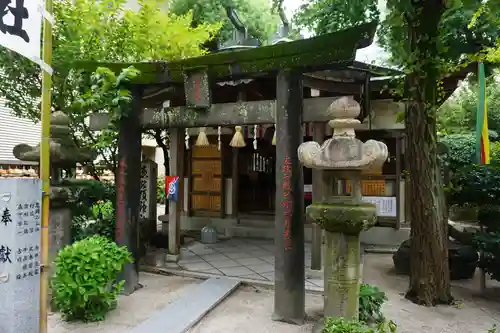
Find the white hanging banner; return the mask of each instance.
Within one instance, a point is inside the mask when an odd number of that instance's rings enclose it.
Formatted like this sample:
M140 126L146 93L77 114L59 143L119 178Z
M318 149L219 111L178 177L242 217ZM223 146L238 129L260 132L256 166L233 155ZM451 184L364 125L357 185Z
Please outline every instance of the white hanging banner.
M14 51L44 67L40 57L41 53L41 38L42 16L44 0L0 0L0 45Z

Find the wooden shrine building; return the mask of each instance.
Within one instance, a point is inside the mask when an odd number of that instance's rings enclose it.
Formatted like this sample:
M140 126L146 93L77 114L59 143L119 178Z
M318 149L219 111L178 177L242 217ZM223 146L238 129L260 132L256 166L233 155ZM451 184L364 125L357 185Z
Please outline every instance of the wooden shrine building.
M136 257L137 252L141 150L141 134L144 129L168 129L170 133L170 175L179 176L179 200L170 203L169 224L169 254L172 259L179 254L180 229L198 228L211 223L230 236L247 220L256 220L264 224L263 232L272 235L276 244L275 279L275 318L291 322L300 322L304 319L305 277L304 262L304 243L307 238L313 240L313 265L320 269L321 233L307 226L303 209L321 189L317 171L303 170L297 158L297 147L306 140L322 141L331 134L325 125L331 118L327 110L331 103L342 96L350 96L360 102L362 126L357 130L358 137L364 141L370 138L384 141L389 148L390 158L377 174L367 175L363 185L363 195L379 207L379 224L396 228L405 222L404 195L406 183L401 172L404 168L404 125L397 122L397 115L405 110L405 105L390 94L391 77L400 73L354 61L356 51L372 43L377 24L369 23L346 30L313 38L254 48L237 49L167 63L101 64L117 71L132 65L142 73L131 85L133 93L133 111L121 120L119 130L119 167L117 175L117 208L116 237L118 242L128 246ZM137 281L137 266L128 265L125 270L126 287L131 293ZM108 114L94 114L90 120L91 129L98 131L109 123ZM349 184L339 179L343 191L349 191ZM290 177L290 191L283 187L286 177ZM285 212L284 201L291 208Z

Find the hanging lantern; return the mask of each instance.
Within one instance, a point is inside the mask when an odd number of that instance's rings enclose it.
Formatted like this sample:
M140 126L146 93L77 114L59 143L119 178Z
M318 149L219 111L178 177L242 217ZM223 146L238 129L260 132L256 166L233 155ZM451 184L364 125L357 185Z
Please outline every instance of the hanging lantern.
M220 126L219 125L217 130L218 136L218 149L220 152L221 148L221 139L222 127Z
M254 150L257 150L257 133L258 125L254 125L253 132L253 146Z
M206 134L206 129L205 127L201 127L199 130L199 133L196 141L195 146L202 147L206 147L210 145Z
M276 134L277 130L275 126L275 129L272 140L272 145L275 146L276 146Z
M235 132L233 137L230 143L230 146L234 148L241 148L246 146L245 140L242 133L242 127L240 126L235 126Z
M185 130L185 145L187 150L189 150L190 146L189 148L189 142L190 138L189 133L187 127Z

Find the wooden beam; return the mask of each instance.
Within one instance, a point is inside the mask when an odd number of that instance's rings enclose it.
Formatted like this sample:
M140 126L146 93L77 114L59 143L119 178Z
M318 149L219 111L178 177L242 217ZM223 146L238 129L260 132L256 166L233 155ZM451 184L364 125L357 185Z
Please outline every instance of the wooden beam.
M275 114L276 106L276 101L272 100L263 100L265 101L242 102L236 103L214 104L206 111L195 110L185 107L173 107L162 109L144 109L141 115L141 122L143 129L175 128L219 126L251 125L256 124L272 124L276 122ZM303 105L303 122L325 122L331 120L332 116L328 112L328 106L340 97L325 97L321 98L312 98L304 100ZM108 114L102 113L95 113L90 116L90 129L96 131L105 129L109 123L109 118Z
M302 166L298 159L298 148L303 140L301 121L302 111L303 88L299 73L292 71L283 71L278 74L277 85L276 162L276 177L275 252L275 278L274 319L291 323L302 324L305 318L305 302L304 219L303 175Z

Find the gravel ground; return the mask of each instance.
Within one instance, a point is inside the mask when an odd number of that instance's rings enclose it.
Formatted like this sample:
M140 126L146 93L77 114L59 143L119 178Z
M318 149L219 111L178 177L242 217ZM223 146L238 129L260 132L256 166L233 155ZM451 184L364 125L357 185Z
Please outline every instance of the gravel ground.
M475 286L477 281L462 282L454 285L453 292L458 301L456 306L446 307L442 306L431 308L418 306L404 299L404 293L408 283L406 277L398 276L392 273L392 259L390 255L372 254L367 254L365 258L364 271L364 279L366 283L376 284L387 293L389 300L383 309L387 318L397 323L399 333L485 333L495 324L500 325L500 303L483 299L475 296ZM271 321L271 316L273 309L273 290L260 289L251 287L242 287L201 321L190 333L289 333L310 332L314 324L321 316L323 301L321 296L307 295L306 300L306 311L309 317L305 325L300 327Z
M455 284L453 290L454 296L460 301L459 306L427 308L415 305L404 299L403 294L407 286L407 278L392 274L392 261L389 255L366 255L364 269L365 282L375 284L387 293L389 300L384 309L387 318L391 319L398 324L398 333L484 333L495 324L500 325L500 303L483 299L476 296L476 280ZM322 297L317 295L306 295L306 310L309 320L301 327L272 321L271 316L273 309L273 290L248 286L241 288L223 302L190 331L190 333L289 333L310 332L315 321L320 318L323 304ZM201 282L200 280L170 276L162 276L144 273L139 277L144 287L131 296L120 298L119 307L109 315L106 321L98 324L64 323L56 313L49 318L49 333L126 333L127 330L143 321L153 312L181 296L186 289ZM489 293L494 294L494 288Z

